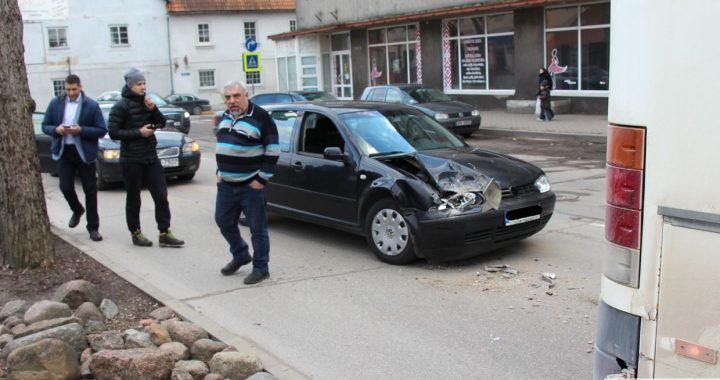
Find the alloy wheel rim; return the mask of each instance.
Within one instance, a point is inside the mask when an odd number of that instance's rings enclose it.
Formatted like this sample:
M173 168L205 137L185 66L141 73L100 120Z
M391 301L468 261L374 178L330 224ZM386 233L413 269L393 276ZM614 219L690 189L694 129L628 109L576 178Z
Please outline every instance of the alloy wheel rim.
M402 253L405 249L409 241L409 233L407 224L404 218L397 210L391 209L383 209L376 213L373 218L371 230L373 242L376 248L385 255L390 256L396 256Z

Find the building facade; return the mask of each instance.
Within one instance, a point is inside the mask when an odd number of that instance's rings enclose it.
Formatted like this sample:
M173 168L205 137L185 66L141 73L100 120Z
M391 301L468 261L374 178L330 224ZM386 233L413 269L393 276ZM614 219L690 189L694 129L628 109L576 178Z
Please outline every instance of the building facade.
M168 32L164 0L121 0L107 1L85 0L48 0L42 1L18 0L23 17L23 40L25 48L25 61L31 95L36 103L37 109L43 111L52 98L63 91L65 77L72 73L80 76L86 93L93 98L106 91L119 90L124 85L123 74L132 65L143 70L150 88L164 95L170 88L170 71L168 56Z
M289 31L295 20L295 1L281 0L262 2L229 0L212 2L208 1L173 0L168 3L172 76L172 92L177 93L191 93L210 100L211 104L222 103L222 86L232 80L241 80L246 83L250 93L274 91L278 88L276 51L274 41L268 39L269 35ZM248 52L245 41L250 37L257 43L255 52L260 54L260 72L243 72L243 53Z
M317 82L317 86L345 99L357 99L366 86L393 83L422 83L430 85L469 103L485 108L502 108L520 104L533 104L538 87L538 68L547 67L554 77L553 99L566 101L573 112L606 113L609 81L610 27L610 1L575 2L554 0L427 1L423 2L371 1L354 3L352 7L338 0L317 1L297 0L297 30L270 36L278 43L278 62L284 61L288 73L296 73L284 83L281 76L278 86L305 89Z

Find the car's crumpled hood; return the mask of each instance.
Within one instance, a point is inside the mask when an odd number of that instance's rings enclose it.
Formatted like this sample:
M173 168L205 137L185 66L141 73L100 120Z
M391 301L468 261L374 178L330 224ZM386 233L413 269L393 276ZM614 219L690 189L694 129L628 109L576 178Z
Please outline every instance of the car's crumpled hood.
M424 108L436 112L448 113L451 114L463 112L464 113L469 113L475 109L474 107L466 103L455 101L450 101L446 102L441 102L419 103L413 105L419 108Z

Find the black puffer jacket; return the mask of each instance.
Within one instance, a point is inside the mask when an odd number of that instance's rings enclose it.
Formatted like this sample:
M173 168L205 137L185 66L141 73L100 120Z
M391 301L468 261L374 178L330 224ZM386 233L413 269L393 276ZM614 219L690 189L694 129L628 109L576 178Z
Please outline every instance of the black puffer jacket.
M125 85L122 90L122 99L115 103L110 112L108 122L109 137L121 141L120 163L149 163L158 159L156 149L157 141L155 136L143 137L140 132L140 128L146 124L153 124L163 128L166 120L157 107L151 110L147 109L144 103L144 96L134 93Z

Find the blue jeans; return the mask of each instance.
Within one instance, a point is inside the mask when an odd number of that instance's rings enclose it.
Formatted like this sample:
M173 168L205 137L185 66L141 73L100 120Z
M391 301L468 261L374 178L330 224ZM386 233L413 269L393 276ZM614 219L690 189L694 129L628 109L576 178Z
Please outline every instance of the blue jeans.
M247 184L235 184L222 181L217 184L215 220L223 236L230 246L230 251L235 261L240 261L250 256L248 244L242 238L238 224L241 213L245 214L251 234L251 240L253 248L253 272L268 273L269 252L270 248L266 212L266 188L258 190L254 189Z

